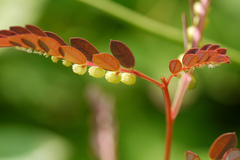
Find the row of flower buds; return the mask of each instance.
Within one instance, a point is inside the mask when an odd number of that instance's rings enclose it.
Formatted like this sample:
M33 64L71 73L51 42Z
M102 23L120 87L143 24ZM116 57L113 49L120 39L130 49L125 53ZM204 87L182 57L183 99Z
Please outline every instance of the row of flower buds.
M80 38L70 38L70 46L60 37L56 34L48 31L42 31L39 27L32 25L27 25L24 27L18 26L14 26L10 27L10 30L0 30L0 47L14 47L14 46L18 49L26 51L30 53L34 53L46 56L46 57L51 56L52 61L56 63L59 59L63 59L63 65L68 66L72 66L73 72L82 75L87 71L87 66L91 66L89 69L89 74L94 77L99 78L103 77L104 74L107 81L113 83L118 83L121 81L127 85L131 85L135 83L136 79L135 75L130 73L122 72L121 65L124 67L129 69L129 71L133 70L135 63L135 59L130 49L122 42L114 40L111 40L110 45L110 49L113 55L106 53L100 53L91 43L84 39ZM109 71L105 74L105 71L105 70Z
M186 17L183 17L183 23L184 27L183 28L185 31L184 36L186 40L184 41L187 43L185 47L185 49L189 49L193 47L191 46L197 46L202 38L203 30L208 24L208 19L207 15L209 8L209 0L190 0L190 10L191 20L191 24L192 25L188 26ZM185 14L184 16L186 16Z
M200 68L207 66L210 68L212 68L219 65L223 63L230 63L230 57L226 55L227 49L223 48L220 48L220 45L218 45L206 44L199 49L199 48L192 48L187 51L183 56L182 58L182 62L178 59L171 60L169 64L169 68L171 73L175 75L176 75L183 70L187 72L188 71L195 68L195 67Z

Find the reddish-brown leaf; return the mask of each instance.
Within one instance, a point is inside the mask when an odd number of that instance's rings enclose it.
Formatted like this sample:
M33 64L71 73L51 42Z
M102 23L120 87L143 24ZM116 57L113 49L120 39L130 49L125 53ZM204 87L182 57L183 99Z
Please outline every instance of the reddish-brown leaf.
M197 55L193 54L188 54L184 56L182 60L183 64L188 67L191 67L195 65L195 63L196 65L199 60Z
M213 62L218 58L218 54L217 51L211 50L207 52L209 53L209 60L208 58L207 62Z
M39 40L40 36L33 34L22 34L22 39L23 43L34 49L39 51L43 51L44 50L40 47L38 41L39 43Z
M7 38L8 36L0 34L0 38Z
M18 35L20 34L17 35L9 36L8 39L10 43L16 46L24 47L25 48L29 48L29 46L25 44L22 40L22 35Z
M201 50L206 50L213 44L207 44L203 45L200 49Z
M169 64L169 69L172 74L175 74L181 71L182 69L182 63L177 59L173 59L175 60L171 60Z
M220 48L220 45L216 44L217 45L211 45L208 49L208 51L212 50L216 50L216 49Z
M27 34L31 33L29 30L23 27L19 26L12 26L11 25L10 30L15 32L19 34Z
M88 61L92 62L93 55L98 54L99 54L99 51L88 41L82 38L71 38L70 41L71 46L77 49L83 53L86 57Z
M0 40L0 47L10 47L15 46L11 43L10 43L7 37L1 37Z
M197 55L199 59L198 63L201 64L208 60L210 56L208 52L204 50L199 50L197 53Z
M196 54L197 53L199 49L197 48L192 48L188 50L185 54L185 55L190 54Z
M93 64L94 63L98 66L106 70L113 71L119 71L120 69L120 64L118 60L114 57L111 55L107 53L103 53L99 54L94 54L92 60L93 60Z
M64 58L70 62L77 64L86 64L87 60L83 53L76 49L76 48L69 46L61 46L59 50L60 52L64 57Z
M200 160L199 156L196 154L190 151L186 151L185 154L185 159L188 160Z
M227 51L227 49L225 48L219 48L215 50L218 52L216 53L220 54L224 54L225 55Z
M42 36L46 37L47 35L43 32L45 31L42 31L39 27L32 25L25 25L25 29L26 28L34 34L41 36Z
M17 33L13 31L7 30L0 30L0 34L3 35L8 36L17 35Z
M115 58L117 58L121 65L127 68L134 68L135 64L135 59L133 54L127 45L120 41L112 40L111 39L110 45L110 49Z
M52 38L56 40L60 43L61 46L67 46L67 44L61 37L56 34L52 32L46 31L44 31L47 36Z
M220 55L222 54L218 55L218 57L215 61L215 62L220 63L230 63L230 57L229 57L225 55Z
M236 148L232 148L230 149L226 152L225 153L223 156L223 160L240 160L240 149Z
M39 40L39 46L46 52L50 55L53 56L61 56L60 51L59 53L59 49L61 45L54 39L50 37L40 37Z
M209 152L209 156L211 159L218 160L222 159L225 152L230 149L233 148L234 148L238 145L237 144L238 141L235 133L226 133L222 135L217 138L211 146Z

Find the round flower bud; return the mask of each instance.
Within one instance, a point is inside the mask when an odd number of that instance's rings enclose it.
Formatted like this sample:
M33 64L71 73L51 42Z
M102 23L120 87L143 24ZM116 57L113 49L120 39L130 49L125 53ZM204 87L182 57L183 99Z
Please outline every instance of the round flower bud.
M63 59L62 64L67 67L71 66L72 63L66 60L64 60Z
M88 71L90 73L88 74L96 78L102 78L105 74L105 70L96 66L91 66L93 67L90 67Z
M44 51L43 56L45 56L46 59L47 57L48 59L49 55L46 51L45 53Z
M52 62L57 63L59 59L57 56L51 56L51 58Z
M105 75L105 77L108 82L116 84L120 82L121 80L121 74L113 71L108 71Z
M197 79L193 76L191 74L191 81L188 87L189 91L190 89L194 89L196 87L197 83Z
M33 51L33 49L31 48L29 48L27 49L26 50L27 53L32 53Z
M132 85L136 82L136 78L135 75L128 73L122 73L121 82L123 82L123 83L128 85Z
M187 29L187 35L189 41L190 39L190 42L193 38L193 36L195 32L197 29L195 26L189 26Z
M193 6L193 10L195 15L200 15L201 12L203 8L202 7L202 3L200 2L195 2Z
M182 59L184 55L184 53L183 53L178 56L178 60L182 63Z
M74 73L81 75L85 74L87 70L87 67L85 65L75 64L73 66L72 64L72 69Z
M196 26L198 25L200 20L200 16L194 16L193 19L193 25Z

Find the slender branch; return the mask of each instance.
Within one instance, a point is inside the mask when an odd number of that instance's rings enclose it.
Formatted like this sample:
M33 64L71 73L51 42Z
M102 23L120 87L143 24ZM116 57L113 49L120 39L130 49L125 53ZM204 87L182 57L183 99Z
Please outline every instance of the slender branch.
M166 79L162 79L162 80L165 85L162 89L163 91L165 103L166 122L166 131L165 136L166 134L165 143L165 153L164 158L165 160L169 160L170 159L170 155L172 142L173 131L174 121L171 114L171 103L168 89L168 85L166 81L164 80Z
M182 103L183 98L187 90L189 83L190 85L191 79L190 74L186 73L183 73L182 76L181 80L179 82L178 87L176 91L175 98L174 98L171 110L172 110L172 118L175 120L177 116Z

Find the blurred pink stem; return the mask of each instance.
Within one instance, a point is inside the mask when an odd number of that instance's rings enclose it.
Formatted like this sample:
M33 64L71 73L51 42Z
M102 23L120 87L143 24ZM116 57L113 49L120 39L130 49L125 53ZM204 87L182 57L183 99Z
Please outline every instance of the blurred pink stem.
M172 118L175 119L177 116L182 103L182 101L186 92L191 81L191 77L190 74L186 73L183 73L177 89L176 94L173 101L171 109Z

